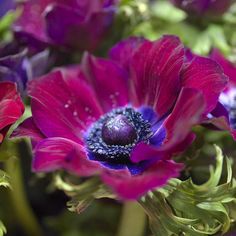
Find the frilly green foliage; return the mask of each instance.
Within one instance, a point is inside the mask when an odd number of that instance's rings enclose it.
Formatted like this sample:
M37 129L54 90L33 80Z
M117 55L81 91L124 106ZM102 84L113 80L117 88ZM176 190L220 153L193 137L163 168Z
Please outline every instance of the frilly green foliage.
M94 199L105 198L115 198L115 197L101 182L98 178L92 178L85 181L80 184L76 185L73 184L69 182L64 181L60 175L59 174L55 176L54 183L57 188L64 191L71 199L67 204L69 210L73 212L77 212L79 214L85 210L93 201Z
M181 234L188 236L196 236L213 235L219 232L225 233L229 230L231 222L235 221L231 213L234 208L236 208L236 184L235 180L232 176L231 162L226 156L225 161L226 161L227 177L223 183L220 182L222 176L223 162L223 157L221 149L215 145L216 153L216 168L210 167L210 177L208 181L201 185L195 185L191 178L185 181L181 181L178 179L172 179L164 188L151 192L141 199L140 203L143 207L149 216L152 232L157 236L177 236Z

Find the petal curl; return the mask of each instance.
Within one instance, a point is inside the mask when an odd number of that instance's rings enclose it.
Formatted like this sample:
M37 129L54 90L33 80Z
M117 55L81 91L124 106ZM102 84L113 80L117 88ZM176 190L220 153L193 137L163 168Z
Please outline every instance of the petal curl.
M188 63L186 63L181 73L182 83L183 87L191 88L195 88L199 90L203 93L206 103L205 114L211 112L215 107L218 101L218 98L220 94L225 88L227 84L228 79L223 72L222 68L214 61L212 59L196 56Z

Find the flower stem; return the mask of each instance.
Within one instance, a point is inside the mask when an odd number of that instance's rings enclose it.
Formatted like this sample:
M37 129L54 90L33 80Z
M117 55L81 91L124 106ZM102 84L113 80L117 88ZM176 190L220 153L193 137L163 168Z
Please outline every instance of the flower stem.
M14 210L14 214L16 214L16 216L22 227L26 235L31 236L43 236L43 231L42 233L41 228L33 212L26 195L24 190L23 179L19 158L13 157L9 158L5 163L5 168L10 177L11 187L12 185L12 190L10 191L9 192L11 200Z
M147 219L146 215L144 211L141 207L137 202L125 202L123 206L122 214L120 222L120 227L119 227L117 236L143 236L145 231Z

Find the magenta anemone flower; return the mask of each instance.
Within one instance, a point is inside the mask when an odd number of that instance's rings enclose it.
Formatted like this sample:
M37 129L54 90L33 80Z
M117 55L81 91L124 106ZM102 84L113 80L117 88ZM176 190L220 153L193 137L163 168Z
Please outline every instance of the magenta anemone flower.
M203 15L212 17L219 16L226 12L231 5L234 1L234 0L187 0L171 0L172 3L176 6L187 12L190 16L191 15L202 17Z
M194 140L194 135L191 131L192 126L200 122L203 115L208 113L215 107L219 95L226 85L227 80L218 64L208 58L198 57L190 62L185 63L184 47L178 38L174 36L164 36L160 39L153 42L138 38L130 38L115 45L110 51L110 59L104 59L85 54L81 65L57 70L36 80L30 82L28 92L31 97L32 117L26 120L14 133L14 137L27 136L32 138L34 149L33 170L39 172L45 172L63 169L80 176L100 175L103 182L109 186L123 199L137 199L151 189L162 186L171 178L178 176L182 166L171 160L172 155L182 151Z
M22 13L20 17L15 24L14 27L16 33L16 37L23 42L30 45L34 45L35 47L42 48L49 44L63 47L68 49L89 50L94 50L98 47L112 23L115 10L118 0L32 0L21 3Z
M11 125L15 123L22 115L24 112L24 106L18 93L16 84L15 84L11 82L0 82L0 142L1 144L5 136Z
M214 124L217 127L224 130L228 130L231 131L233 137L236 139L236 66L231 62L227 59L224 56L217 48L213 49L210 55L210 58L214 59L223 69L225 74L227 75L229 79L229 83L225 89L221 94L219 98L219 101L216 107L211 113L212 114L208 116L213 119L209 121Z

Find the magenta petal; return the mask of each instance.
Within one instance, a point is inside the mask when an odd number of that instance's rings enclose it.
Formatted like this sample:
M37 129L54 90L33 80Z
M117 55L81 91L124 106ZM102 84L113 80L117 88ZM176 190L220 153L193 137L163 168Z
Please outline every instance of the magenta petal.
M138 48L145 42L147 42L147 40L143 38L139 37L130 37L130 38L123 40L111 48L109 52L109 57L113 60L119 62L122 66L128 70L129 69L130 59Z
M121 199L130 200L136 200L138 199L147 192L156 188L161 187L166 184L169 179L173 178L178 176L183 166L172 161L158 161L148 169L144 173L140 175L133 176L126 170L107 171L102 174L102 180L114 190L118 195Z
M124 106L128 104L129 100L128 95L128 76L126 72L119 65L112 61L100 58L96 58L86 53L83 59L83 69L88 78L89 82L93 87L105 112L107 112L116 107Z
M21 100L20 96L17 90L16 84L9 82L1 82L0 85L0 144L3 140L3 139L11 125L17 121L22 115L24 112L24 105Z
M15 138L22 137L28 137L32 139L32 141L37 142L38 142L45 138L45 137L42 133L38 128L35 123L32 117L31 117L27 119L16 128L13 132L11 136L11 137Z
M56 136L68 138L81 143L81 139L83 138L83 131L87 129L90 124L99 118L102 113L102 111L90 87L84 82L77 77L63 78L62 74L59 70L32 81L29 85L28 93L32 98L32 112L35 122L44 135L48 137L54 137Z
M172 107L179 93L180 87L180 80L179 75L181 68L183 64L184 56L184 48L180 41L177 37L173 36L163 36L162 38L152 43L150 42L145 42L137 51L134 55L132 59L131 70L131 77L133 81L134 90L136 93L136 101L133 102L139 106L143 105L147 105L152 106L159 116L166 114Z
M211 112L215 107L218 101L218 98L220 94L224 89L227 83L227 78L224 74L220 66L214 61L208 58L201 57L197 55L191 62L186 64L181 73L183 87L194 88L199 89L203 93L206 103L205 114Z
M138 163L145 160L149 160L153 159L158 160L169 159L170 157L168 154L168 153L160 151L159 148L155 147L156 146L149 145L145 143L141 142L142 143L137 144L132 151L131 156L130 158L133 163Z
M0 130L14 123L20 118L23 113L21 109L21 107L19 107L19 104L13 100L9 100L5 99L7 100L0 101Z
M83 146L70 140L56 137L57 138L51 138L45 139L38 143L34 151L34 157L32 167L34 171L39 172L50 172L59 169L64 169L80 176L89 176L97 173L101 169L100 165L96 162L91 161L87 159L86 153Z
M174 108L172 112L168 117L164 123L165 126L167 130L167 139L169 143L172 139L182 141L189 133L193 125L199 124L201 121L202 117L205 107L205 101L201 92L196 89L190 88L182 88L181 92Z
M171 114L167 118L164 122L164 125L166 129L167 135L162 146L158 148L144 143L140 143L134 148L131 156L131 160L136 163L144 160L169 158L173 154L184 150L193 140L194 136L192 136L191 131L192 126L200 123L205 106L204 99L202 95L198 90L189 88L182 88L181 92L174 108Z

